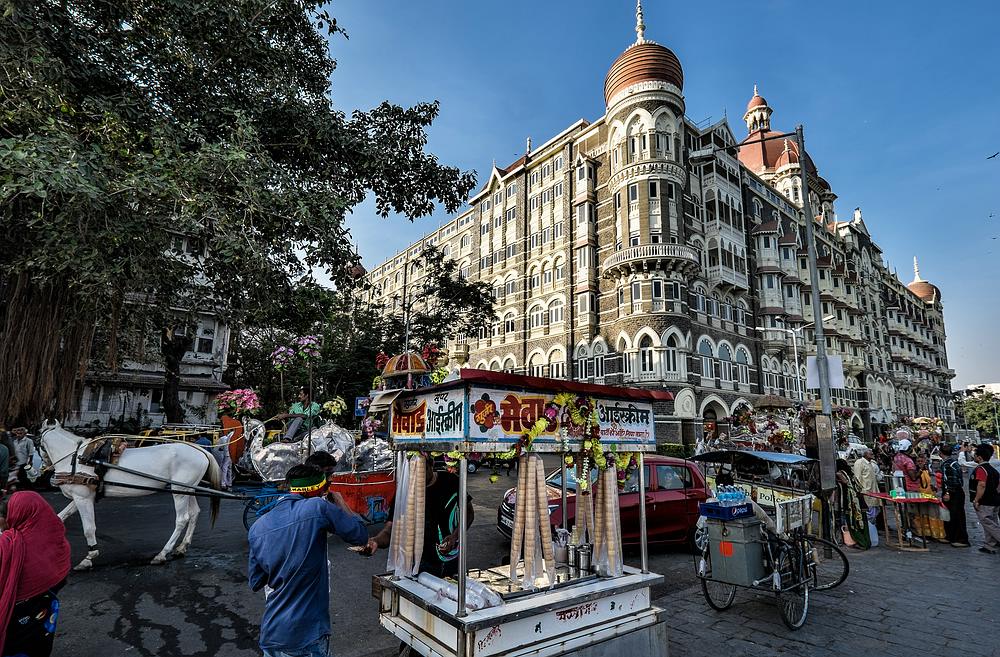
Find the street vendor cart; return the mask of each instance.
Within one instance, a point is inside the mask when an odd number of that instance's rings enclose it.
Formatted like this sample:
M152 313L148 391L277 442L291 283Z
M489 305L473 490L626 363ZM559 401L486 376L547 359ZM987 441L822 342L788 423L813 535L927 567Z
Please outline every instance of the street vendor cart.
M373 578L373 593L380 603L380 624L418 654L428 657L603 655L667 656L666 612L652 604L651 589L664 578L648 571L644 498L640 496L641 568L623 565L617 498L618 482L630 468L636 468L643 489L642 454L655 451L654 418L657 404L670 400L670 393L601 386L475 370L462 370L457 379L433 387L399 393L388 408L390 441L397 454L396 511L389 560L393 572ZM509 565L468 570L467 505L459 504L458 574L454 582L418 573L422 540L423 513L421 493L426 459L421 453L444 454L455 462L459 480L458 500L466 499L467 455L486 454L518 459L519 473L517 512ZM592 488L578 497L575 527L555 531L563 541L573 529L568 545L553 544L541 463L540 453L561 455L564 483L569 466L588 473L597 469L597 477L577 476ZM567 489L563 488L562 505L565 510Z

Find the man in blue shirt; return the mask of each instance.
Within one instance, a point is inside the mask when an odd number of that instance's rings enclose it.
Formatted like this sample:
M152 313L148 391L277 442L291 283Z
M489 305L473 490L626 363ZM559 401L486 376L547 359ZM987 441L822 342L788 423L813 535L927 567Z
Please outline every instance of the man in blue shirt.
M351 545L366 547L364 553L371 555L375 548L361 519L350 511L338 494L326 496L328 485L325 473L312 465L298 465L289 470L286 479L292 493L280 501L250 528L248 578L253 592L265 588L266 599L259 644L266 657L328 657L331 628L329 614L329 577L327 557L327 533L335 534Z

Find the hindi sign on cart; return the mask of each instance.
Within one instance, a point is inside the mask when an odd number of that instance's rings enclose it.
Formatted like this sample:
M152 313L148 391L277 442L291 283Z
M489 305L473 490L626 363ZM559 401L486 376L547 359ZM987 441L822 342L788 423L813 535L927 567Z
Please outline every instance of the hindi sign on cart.
M515 443L542 417L547 404L552 401L554 395L476 387L470 390L469 404L470 408L469 439L474 442L505 443ZM654 418L652 404L648 402L612 400L596 398L602 442L631 446L637 449L645 447L655 450ZM534 444L537 449L543 449L546 445L554 447L559 443L560 423L559 418L549 423L546 431L536 438Z

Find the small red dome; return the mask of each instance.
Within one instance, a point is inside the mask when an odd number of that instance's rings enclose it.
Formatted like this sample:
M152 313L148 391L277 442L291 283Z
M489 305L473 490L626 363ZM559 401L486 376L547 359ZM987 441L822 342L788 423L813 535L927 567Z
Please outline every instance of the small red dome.
M925 302L935 302L941 298L940 291L936 286L926 281L920 280L915 280L907 285L907 288Z
M757 107L767 106L767 101L761 96L755 93L748 103L747 108L747 112Z
M799 164L799 158L797 152L791 148L789 140L785 140L785 145L784 150L778 158L775 164L775 168L778 169L791 164Z
M683 72L679 60L671 50L661 45L647 41L631 45L613 63L606 77L605 86L605 94L606 104L621 90L633 84L650 81L660 81L672 84L679 89L683 89Z

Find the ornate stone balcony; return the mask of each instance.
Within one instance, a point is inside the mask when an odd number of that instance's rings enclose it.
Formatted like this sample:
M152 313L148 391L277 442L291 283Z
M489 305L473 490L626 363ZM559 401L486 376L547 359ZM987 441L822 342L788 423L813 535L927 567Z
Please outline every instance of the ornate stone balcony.
M603 267L603 275L607 278L612 278L650 271L680 271L686 274L697 270L699 263L698 252L690 247L678 244L647 244L622 248L604 260Z

